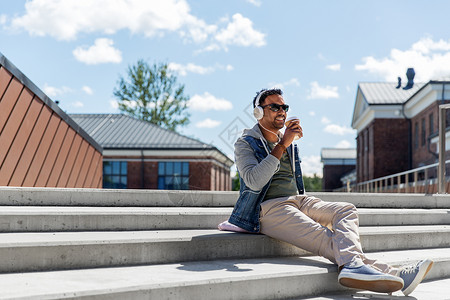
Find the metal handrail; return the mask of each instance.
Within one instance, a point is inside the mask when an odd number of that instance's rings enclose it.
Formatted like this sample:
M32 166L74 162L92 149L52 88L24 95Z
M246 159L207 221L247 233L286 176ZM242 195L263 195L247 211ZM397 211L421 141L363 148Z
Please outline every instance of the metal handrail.
M432 164L405 171L382 177L377 178L370 180L362 182L356 184L356 186L362 186L373 183L394 178L401 176L412 174L414 174L414 173L439 166L439 163L436 163ZM446 160L448 161L445 161L445 164L450 164L450 160Z
M427 169L429 169L435 167L439 165L439 163L435 163L433 164L432 164L409 170L382 177L358 183L358 185L364 185L362 184L372 183L383 180L394 178L400 176L411 174L412 174L415 172L421 171ZM445 164L450 163L450 160L446 160L448 161L445 161Z

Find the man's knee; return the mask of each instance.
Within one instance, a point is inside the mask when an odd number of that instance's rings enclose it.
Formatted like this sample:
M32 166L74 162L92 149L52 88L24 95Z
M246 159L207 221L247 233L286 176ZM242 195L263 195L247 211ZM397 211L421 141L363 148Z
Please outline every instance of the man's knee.
M342 201L341 208L339 210L340 213L353 214L357 216L358 216L358 211L355 205L351 203L343 202Z

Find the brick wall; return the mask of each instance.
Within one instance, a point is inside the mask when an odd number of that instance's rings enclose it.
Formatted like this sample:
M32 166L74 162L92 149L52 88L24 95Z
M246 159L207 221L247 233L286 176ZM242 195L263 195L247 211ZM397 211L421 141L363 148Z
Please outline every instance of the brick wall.
M404 171L408 168L408 122L404 119L375 119L363 130L358 134L357 141L357 181L360 182Z
M328 191L332 191L335 189L342 187L342 183L340 180L341 177L351 171L355 169L355 165L325 165L323 168L323 174L322 187L323 191L327 192Z
M144 157L142 162L135 157L121 156L110 157L105 156L105 159L112 159L116 160L127 161L127 187L130 189L139 189L143 188L148 189L158 189L158 159L169 159L175 161L179 160L185 161L189 161L189 190L201 190L224 191L231 190L231 180L229 168L222 167L212 162L205 159L205 157L198 157L194 158L190 157Z
M429 136L438 134L439 130L439 108L440 102L436 101L429 106L413 118L412 119L412 135L413 139L412 148L412 154L413 168L419 167L437 162L437 157L432 154L428 149L437 154L436 144L429 144ZM447 121L448 123L450 111L447 109ZM449 103L450 101L445 101L445 103Z

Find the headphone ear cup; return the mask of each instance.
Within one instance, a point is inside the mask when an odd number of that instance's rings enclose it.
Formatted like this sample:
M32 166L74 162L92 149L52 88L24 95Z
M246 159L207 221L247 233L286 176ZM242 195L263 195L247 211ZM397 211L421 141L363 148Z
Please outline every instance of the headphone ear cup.
M256 106L254 109L253 113L255 118L259 121L259 120L263 118L264 114L264 111L262 107L260 106Z

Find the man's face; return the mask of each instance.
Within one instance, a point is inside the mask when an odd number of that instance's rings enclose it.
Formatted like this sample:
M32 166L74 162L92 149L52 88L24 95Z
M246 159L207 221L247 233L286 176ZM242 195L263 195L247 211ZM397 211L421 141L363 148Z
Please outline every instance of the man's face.
M263 126L270 130L275 130L277 131L283 128L285 122L286 116L286 112L281 108L276 112L271 110L270 106L265 105L272 104L272 103L281 105L285 104L283 96L274 94L276 95L271 95L267 96L261 106L266 106L264 109L264 115L260 122Z

